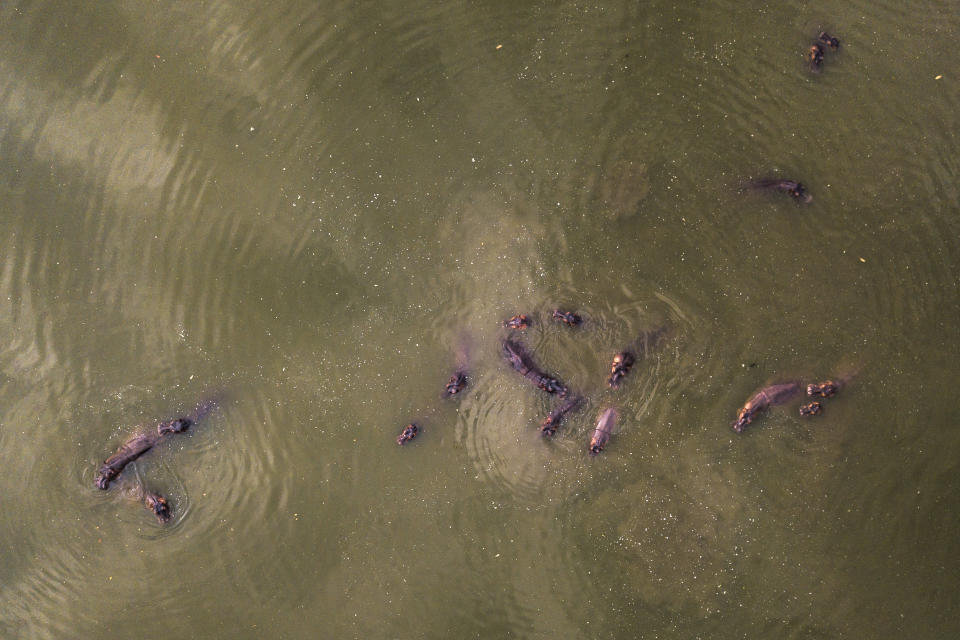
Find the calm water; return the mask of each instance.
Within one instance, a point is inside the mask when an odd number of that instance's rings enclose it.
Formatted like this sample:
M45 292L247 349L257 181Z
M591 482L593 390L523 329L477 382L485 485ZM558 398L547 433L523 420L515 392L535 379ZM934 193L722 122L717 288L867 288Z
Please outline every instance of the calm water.
M59 0L0 4L0 596L0 636L12 638L471 638L951 638L960 634L960 436L957 424L960 125L959 54L960 4L929 0L642 2L82 2ZM519 311L542 320L522 335L541 363L590 399L548 442L536 428L552 403L506 368L497 351L501 320ZM737 408L759 385L785 379L811 380L859 372L817 419L799 419L795 403L772 411L738 436L729 427ZM130 466L108 493L92 487L96 466L134 430L180 414L212 395L222 397L219 411ZM644 353L619 392L603 385L612 353L661 326L667 338ZM767 175L800 178L815 198L802 208L781 195L737 192L742 181ZM801 54L822 27L844 42L815 77L806 71ZM599 457L585 455L595 417L609 405L620 410L619 431ZM141 483L169 496L175 517L163 527L133 499ZM440 395L459 358L468 362L472 386L455 402ZM575 330L545 321L557 304L580 311L588 321ZM404 449L393 438L413 419L424 431Z

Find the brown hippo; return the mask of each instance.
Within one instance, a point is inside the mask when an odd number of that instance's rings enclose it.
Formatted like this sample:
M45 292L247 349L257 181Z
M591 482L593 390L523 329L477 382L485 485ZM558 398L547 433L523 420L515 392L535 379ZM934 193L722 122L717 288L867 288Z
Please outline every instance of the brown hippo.
M543 421L540 428L542 436L553 436L567 414L580 408L584 402L584 398L578 395L576 395L571 398L564 401L547 416Z
M822 411L822 406L820 402L810 402L812 403L805 404L800 407L799 412L801 416L812 416L820 414Z
M629 351L625 351L615 354L611 367L611 373L608 379L608 383L611 388L618 388L622 379L627 375L634 364L636 360L634 355Z
M761 389L751 396L738 413L737 418L731 427L737 432L742 432L744 427L752 421L756 416L772 406L782 404L790 399L800 391L801 387L800 382L788 382L770 385Z
M157 433L139 434L131 437L111 456L104 461L99 470L95 480L96 487L105 491L109 486L110 482L116 478L130 462L134 461L148 451L159 441L161 436Z
M419 428L415 423L410 423L397 438L397 444L402 445L414 439L419 432Z
M532 323L531 319L526 314L519 314L512 317L503 323L505 328L520 330L528 328Z
M467 378L465 373L461 371L456 371L451 377L445 387L445 394L448 396L453 396L459 393L465 389L467 385Z
M137 434L132 436L122 444L120 448L102 464L95 479L95 485L100 489L106 490L112 481L122 472L127 465L142 456L162 440L172 435L184 432L212 411L217 405L217 400L211 399L200 402L191 414L158 424L155 430Z
M658 345L669 330L665 325L654 330L644 332L625 349L619 352L613 357L610 376L608 378L608 383L611 388L618 389L622 381L630 371L636 361L637 353L643 355Z
M818 43L814 43L809 48L805 56L809 66L810 71L814 73L819 73L822 68L824 53L823 47Z
M167 499L158 493L145 491L142 498L143 503L156 517L159 523L163 524L169 521L171 517L171 512Z
M748 189L780 191L789 194L797 202L810 203L813 198L806 190L805 186L801 183L790 180L783 180L775 178L766 178L746 183L744 187Z
M502 347L503 356L511 366L515 370L542 390L551 394L557 394L563 397L567 394L567 388L558 380L548 375L538 368L522 345L512 340L504 340Z
M835 51L839 49L840 45L839 39L828 34L828 33L824 31L819 34L818 38L818 42L822 44Z
M810 397L817 397L828 398L834 396L843 388L848 385L853 378L859 373L860 369L859 367L854 370L821 382L808 384L806 387L806 394Z
M552 318L553 318L571 326L575 326L582 323L582 317L572 312L564 311L557 309L553 310Z
M824 381L825 382L807 384L806 393L809 397L819 397L828 398L836 394L840 388L840 383L830 380Z

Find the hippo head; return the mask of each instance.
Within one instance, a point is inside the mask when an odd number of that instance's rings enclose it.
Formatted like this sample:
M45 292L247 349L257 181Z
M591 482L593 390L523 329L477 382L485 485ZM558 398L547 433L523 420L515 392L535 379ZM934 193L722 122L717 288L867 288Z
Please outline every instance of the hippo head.
M187 430L193 423L189 418L178 418L171 421L158 425L158 434L163 435L170 433L181 433Z
M153 511L159 522L164 523L170 520L171 515L169 505L166 499L158 494L150 493L144 497L144 501L147 507Z

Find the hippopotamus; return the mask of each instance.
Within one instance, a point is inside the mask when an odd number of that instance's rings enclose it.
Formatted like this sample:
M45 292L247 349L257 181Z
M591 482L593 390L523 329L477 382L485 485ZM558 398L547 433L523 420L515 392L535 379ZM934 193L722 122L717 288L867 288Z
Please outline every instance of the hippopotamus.
M619 388L620 382L629 372L636 360L634 355L629 351L624 351L616 354L613 359L611 367L611 373L608 379L608 383L611 388Z
M742 432L744 427L752 421L756 416L772 406L785 403L800 391L801 387L800 382L787 382L766 386L752 395L738 413L737 418L731 427L737 432Z
M578 395L576 395L563 402L548 415L543 421L540 428L542 436L553 436L567 414L578 409L584 402L584 398Z
M623 350L615 354L612 361L608 383L611 388L617 389L622 381L630 371L636 361L638 353L644 355L659 344L668 331L668 327L662 326L654 330L645 331L635 340Z
M810 397L819 397L828 398L836 394L840 388L840 383L830 380L819 383L812 383L807 385L806 390L806 394Z
M558 380L548 375L538 368L521 344L510 340L504 340L502 346L503 355L511 367L543 391L552 394L557 394L563 397L567 395L567 388Z
M581 324L582 320L582 317L572 312L562 311L558 309L554 309L552 316L553 318L571 326L575 326Z
M801 183L789 180L782 180L774 178L765 178L759 180L747 183L744 188L755 189L761 189L777 191L788 193L795 201L807 203L811 202L813 198L806 190L805 186Z
M596 426L592 434L589 449L590 454L595 455L603 450L613 432L618 414L614 408L608 408L601 413Z
M820 414L822 410L822 406L820 402L815 402L817 401L802 405L799 410L800 416L811 416Z
M95 485L100 489L106 490L110 484L123 470L130 463L142 456L162 440L172 435L183 433L213 410L217 405L217 401L212 399L200 402L190 415L159 423L154 431L150 431L133 435L121 445L119 449L102 464L95 479Z
M160 493L144 491L142 499L143 503L156 517L161 524L168 522L171 517L170 508L168 502Z
M131 437L111 456L104 461L99 470L95 480L96 487L103 490L107 489L111 481L117 477L129 463L137 459L151 449L161 438L160 433L149 433L139 434Z
M415 438L419 431L419 427L413 423L409 423L404 429L397 439L397 445L403 445Z
M149 432L135 435L130 438L111 456L101 465L95 480L96 488L107 489L111 481L117 477L129 463L140 457L152 448L162 439L170 435L185 432L193 423L192 419L185 417L157 424L155 433Z
M819 34L818 38L818 42L826 46L835 51L839 49L840 45L840 41L835 37L831 36L826 32L824 31Z
M465 373L461 371L456 371L450 378L445 387L445 394L449 396L454 396L467 387L467 378Z
M834 396L852 380L859 373L860 369L858 366L856 369L845 373L822 382L808 384L806 387L806 394L810 397L817 397L828 398Z
M814 73L819 73L822 68L824 53L823 47L818 43L814 43L809 48L805 56L809 66L810 71Z
M519 314L512 317L503 323L505 328L520 330L528 328L532 323L531 319L526 314Z

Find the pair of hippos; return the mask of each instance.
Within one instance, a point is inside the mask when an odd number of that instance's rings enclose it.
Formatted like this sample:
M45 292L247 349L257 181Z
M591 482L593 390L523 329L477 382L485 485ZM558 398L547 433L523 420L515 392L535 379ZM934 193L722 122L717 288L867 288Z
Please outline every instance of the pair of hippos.
M840 46L840 41L826 32L821 32L816 40L809 48L805 56L811 72L818 73L821 71L826 48L833 51L837 51Z
M776 191L788 194L798 203L810 203L813 198L804 185L797 181L774 178L766 178L755 181L748 182L742 186L746 189ZM834 51L838 50L840 46L840 40L826 32L821 32L815 41L808 50L805 57L812 72L817 73L821 71L825 52L825 48Z
M526 348L516 340L508 338L501 342L501 353L508 364L525 379L544 392L559 396L562 402L541 422L540 431L543 436L553 436L566 416L582 407L587 400L579 394L570 394L568 387L557 378L550 375L540 368ZM618 414L614 408L608 408L603 411L591 436L589 452L594 455L603 450L612 435ZM629 348L614 355L607 381L611 388L618 388L635 363L637 358ZM445 396L455 396L467 387L467 373L461 369L454 373L445 386ZM582 323L582 317L572 312L555 309L552 314L553 319L570 326L576 326ZM528 315L518 314L503 323L507 329L521 330L527 328L533 323ZM418 424L408 424L397 438L397 445L403 445L415 438L420 430ZM655 341L666 331L661 329L646 337Z
M112 482L123 472L127 465L141 457L161 442L174 435L183 433L214 409L217 403L211 399L199 404L190 415L159 423L154 429L132 435L121 445L117 451L103 462L98 471L95 480L95 485L98 489L107 490ZM153 513L161 524L169 521L172 515L168 500L157 492L138 486L134 496L149 510Z

